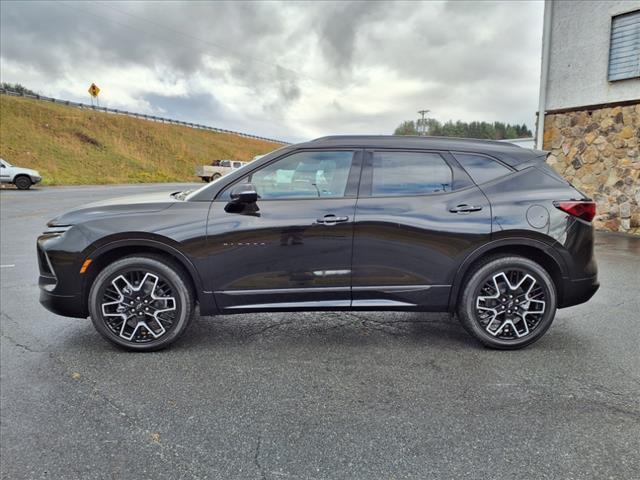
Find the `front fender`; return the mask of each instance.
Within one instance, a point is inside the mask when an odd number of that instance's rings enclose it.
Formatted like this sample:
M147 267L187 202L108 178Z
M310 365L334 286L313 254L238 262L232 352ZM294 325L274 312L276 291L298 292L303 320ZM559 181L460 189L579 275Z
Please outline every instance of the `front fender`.
M160 250L170 255L177 260L188 272L192 278L198 293L203 290L201 277L197 269L190 258L181 250L180 244L166 237L142 232L136 233L127 233L126 238L122 238L118 235L101 239L88 247L82 252L80 265L89 258L94 261L98 259L103 255L118 249L126 250L127 248L134 249L147 247L151 250Z

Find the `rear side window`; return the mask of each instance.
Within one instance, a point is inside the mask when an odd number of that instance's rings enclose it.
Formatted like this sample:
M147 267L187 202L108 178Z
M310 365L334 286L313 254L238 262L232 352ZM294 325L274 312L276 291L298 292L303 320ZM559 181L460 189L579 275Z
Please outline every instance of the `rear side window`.
M471 177L476 184L481 184L512 173L510 169L496 161L486 156L471 154L455 153L454 156Z
M439 193L451 191L452 181L452 170L439 154L422 152L373 152L372 196L393 196L416 195Z

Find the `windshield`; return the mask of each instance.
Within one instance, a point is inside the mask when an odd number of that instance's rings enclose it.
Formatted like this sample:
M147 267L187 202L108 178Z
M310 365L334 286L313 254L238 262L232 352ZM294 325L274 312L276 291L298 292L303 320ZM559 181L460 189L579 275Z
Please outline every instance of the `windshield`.
M210 182L197 189L190 191L184 192L180 192L179 199L183 200L188 201L190 200L201 192L224 179L224 176ZM239 168L235 169L234 172L240 172L249 167L253 162L247 162L242 164ZM267 154L259 156L262 157L289 147L288 145L283 145L283 146ZM178 197L178 195L175 196Z
M4 165L6 166L4 167L12 167L12 165L8 162L3 159L0 159L0 162Z

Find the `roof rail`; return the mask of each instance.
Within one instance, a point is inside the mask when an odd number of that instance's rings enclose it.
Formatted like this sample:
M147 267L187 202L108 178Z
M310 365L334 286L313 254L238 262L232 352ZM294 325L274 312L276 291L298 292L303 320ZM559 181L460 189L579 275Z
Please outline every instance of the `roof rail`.
M381 139L400 139L404 138L419 139L426 141L434 140L445 141L457 141L473 143L479 143L492 144L504 146L505 142L499 140L458 137L432 136L404 135L331 135L321 137L311 140L311 142L319 142L335 140L349 140L347 139L361 140L370 139L368 140Z

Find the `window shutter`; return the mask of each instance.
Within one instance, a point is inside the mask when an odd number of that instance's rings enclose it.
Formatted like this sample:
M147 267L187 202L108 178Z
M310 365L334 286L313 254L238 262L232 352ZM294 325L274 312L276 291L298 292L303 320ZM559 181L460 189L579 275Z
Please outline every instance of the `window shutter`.
M616 16L612 18L608 80L613 81L626 79L640 77L640 10L639 10Z

